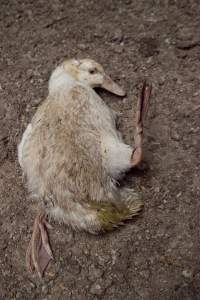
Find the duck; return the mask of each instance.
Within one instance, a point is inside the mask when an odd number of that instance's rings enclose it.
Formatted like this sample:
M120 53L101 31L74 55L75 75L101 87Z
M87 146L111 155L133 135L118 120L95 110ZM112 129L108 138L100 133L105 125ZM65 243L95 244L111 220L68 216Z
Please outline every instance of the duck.
M38 209L34 223L32 235L26 254L26 266L30 272L42 277L50 261L54 259L53 253L50 244L48 230L51 226L49 220L54 220L70 226L75 230L82 230L95 235L112 230L140 213L144 204L140 196L134 189L120 188L119 183L129 170L139 166L143 158L143 123L148 110L152 86L148 83L144 82L138 101L135 122L134 147L125 143L116 125L117 113L106 104L94 88L101 88L121 97L125 96L124 90L107 75L102 65L91 59L78 59L74 58L64 60L51 74L48 85L48 96L38 108L35 114L25 130L18 146L18 160L27 184L27 188L32 197L36 201Z

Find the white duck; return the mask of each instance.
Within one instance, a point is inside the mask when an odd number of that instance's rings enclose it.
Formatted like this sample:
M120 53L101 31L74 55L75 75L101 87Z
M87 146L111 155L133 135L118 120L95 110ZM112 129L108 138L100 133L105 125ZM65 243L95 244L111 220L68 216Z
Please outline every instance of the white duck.
M121 193L116 184L126 171L138 165L142 159L142 128L144 113L146 112L151 91L151 87L144 84L141 96L139 100L136 121L135 149L124 143L119 132L117 131L115 122L116 114L112 109L107 106L95 91L94 87L101 87L120 96L125 96L124 91L106 75L101 65L90 59L72 59L65 61L55 69L50 78L49 85L49 95L39 108L24 133L21 142L18 147L18 159L24 174L27 178L28 188L32 195L38 199L40 209L35 221L32 238L27 251L27 265L30 271L36 270L40 277L53 256L48 240L47 229L49 225L46 219L48 215L57 220L70 225L76 229L82 229L94 234L111 229L126 220L138 214L142 206L142 202L136 193L132 190L127 193L127 197L123 198Z

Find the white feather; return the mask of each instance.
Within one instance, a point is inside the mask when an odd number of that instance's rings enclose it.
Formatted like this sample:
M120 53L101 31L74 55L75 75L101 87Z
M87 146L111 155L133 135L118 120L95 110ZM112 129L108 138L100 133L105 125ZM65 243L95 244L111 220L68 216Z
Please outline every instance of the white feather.
M29 137L32 129L32 125L30 124L29 124L23 134L22 139L19 145L18 146L18 160L21 167L23 170L23 148Z

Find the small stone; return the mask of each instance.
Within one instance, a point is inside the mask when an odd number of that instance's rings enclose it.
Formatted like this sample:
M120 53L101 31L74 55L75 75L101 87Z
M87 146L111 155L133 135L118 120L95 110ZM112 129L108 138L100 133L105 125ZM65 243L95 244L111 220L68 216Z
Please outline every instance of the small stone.
M176 46L177 48L183 50L181 49L186 50L188 50L197 46L200 44L200 41L194 41L196 40L192 41L194 40L189 40L187 41L177 41Z
M184 112L184 117L186 118L190 117L191 113L189 110Z
M32 103L32 107L37 106L42 102L42 99L40 98L35 98Z
M200 127L194 127L196 128L192 127L190 128L189 128L187 132L189 133L187 134L198 133L200 128Z
M147 58L147 63L150 64L153 62L153 57L151 56Z
M183 278L184 277L187 279L192 279L193 275L193 274L192 270L188 270L186 269L182 271Z
M48 286L47 285L43 285L41 289L43 294L47 295L48 293Z
M73 232L68 232L67 236L64 238L66 238L66 242L69 243L73 240L74 234L73 236Z
M169 38L166 38L165 41L166 44L170 45L171 41Z
M101 295L103 291L103 290L99 284L95 283L91 286L90 292L92 293L90 294L97 295Z
M198 91L194 93L193 96L195 97L199 96L200 92L200 91Z
M147 270L142 270L144 271L140 271L139 273L142 278L148 279L150 275L150 272Z
M25 111L28 112L31 110L30 105L29 103L26 107Z
M156 237L163 237L165 234L165 229L163 228L159 228L156 234Z
M18 291L16 294L16 299L21 299L22 295L21 292Z
M94 32L94 37L99 38L103 36L103 33L99 31L95 31L97 32Z
M33 75L33 70L32 69L28 69L27 72L27 77L28 79L32 79L32 78L34 74Z
M158 84L161 86L164 85L165 81L165 76L160 76L158 80Z
M44 81L44 79L42 78L38 78L38 82L41 83L45 82Z
M30 281L30 285L32 289L35 289L36 288L36 284L34 282Z
M192 29L188 26L189 27L180 27L177 32L177 39L180 40L184 41L187 40L191 40L193 37L193 30L190 30Z
M160 187L158 186L159 187L155 187L154 191L156 192L154 193L159 193L160 191Z
M178 30L176 37L177 39L176 43L176 47L179 49L187 50L192 48L198 45L200 41L197 37L194 36L194 32L191 27L187 26L189 27L180 27Z
M115 52L120 54L121 53L122 53L124 49L123 48L121 45L116 45L118 46L115 46L114 50Z
M138 225L134 224L133 223L132 230L134 233L138 233L140 229L140 227Z
M127 103L128 99L129 98L123 98L122 103L123 101L123 104Z
M159 209L164 210L164 205L162 204L158 206Z
M78 44L78 48L81 50L85 50L89 48L88 47L86 44L79 43L81 44Z
M114 35L112 39L112 41L121 43L123 39L123 34L121 29L117 29L114 33Z
M180 141L181 137L177 131L176 130L172 130L171 133L171 139L175 141Z
M191 203L191 199L190 198L186 198L185 201L188 205L189 204Z

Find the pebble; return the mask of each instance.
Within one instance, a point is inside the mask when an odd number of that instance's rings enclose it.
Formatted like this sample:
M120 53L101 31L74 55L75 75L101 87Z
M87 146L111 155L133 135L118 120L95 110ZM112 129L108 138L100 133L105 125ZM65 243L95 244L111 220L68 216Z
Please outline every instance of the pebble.
M124 104L128 102L128 98L123 98L122 103Z
M180 40L184 41L187 40L191 40L193 37L193 32L190 27L182 27L178 29L177 35L177 39Z
M198 92L193 93L194 98L195 97L199 96L200 92L200 91L196 91Z
M117 29L114 33L114 35L112 39L113 42L117 42L121 43L123 39L123 34L121 29Z
M144 271L140 271L139 273L142 278L148 279L150 277L150 273L149 270L142 270Z
M41 103L43 99L38 97L37 99L37 97L33 99L32 103L32 107L37 106Z
M42 289L42 293L47 294L48 292L48 286L47 285L43 285L41 289Z
M16 295L16 299L21 299L22 298L22 294L19 292L17 292Z
M187 279L192 279L193 275L193 274L192 270L186 269L182 271L183 278L184 277Z
M31 289L35 289L36 288L36 284L31 281L30 280L30 285Z
M164 205L162 204L158 206L159 209L164 210Z
M156 238L159 237L163 237L165 234L165 228L159 228L156 234Z
M90 294L97 295L101 295L103 293L103 289L102 288L99 284L95 283L91 286L90 292L92 293Z
M178 29L177 35L176 48L186 50L190 49L200 44L200 40L194 37L194 31L189 27L183 27Z
M171 42L170 38L166 38L165 41L166 44L170 45L171 43Z
M154 188L155 193L159 193L160 191L160 187L158 186Z
M94 37L99 38L103 36L103 33L99 31L95 31L97 32L94 32Z
M121 45L117 45L114 47L114 51L119 54L122 53L124 49L123 48Z
M83 50L87 50L88 49L88 45L80 43L79 45L78 43L78 49Z
M158 80L158 84L161 86L164 85L165 81L165 76L160 76Z
M176 46L177 48L183 50L181 49L186 50L196 47L194 46L198 46L200 43L200 41L190 40L186 41L177 41Z
M175 130L172 130L171 133L171 139L175 141L180 141L181 137L179 133Z

